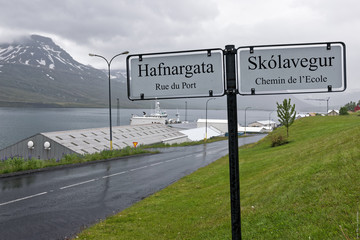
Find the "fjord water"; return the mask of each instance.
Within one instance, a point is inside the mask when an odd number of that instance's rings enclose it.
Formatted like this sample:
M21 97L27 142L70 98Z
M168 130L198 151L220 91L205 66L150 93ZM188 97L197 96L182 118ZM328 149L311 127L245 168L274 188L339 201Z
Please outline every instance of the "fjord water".
M6 108L4 107L0 109L0 150L15 143L38 133L79 129L109 127L109 110L106 108ZM129 125L132 114L141 115L145 112L149 114L154 110L148 109L120 109L118 115L118 111L115 107L112 111L112 125L117 127L118 119L120 120L120 125ZM205 118L206 114L205 109L188 109L185 114L185 109L166 109L169 118L175 119L175 113L180 112L180 120L184 121L186 116L188 122L195 122L200 118ZM246 124L259 120L266 120L270 119L276 121L276 112L266 111L260 111L248 109L246 113ZM227 119L227 110L208 110L208 119ZM243 125L245 121L244 114L244 110L238 111L238 120L239 124Z

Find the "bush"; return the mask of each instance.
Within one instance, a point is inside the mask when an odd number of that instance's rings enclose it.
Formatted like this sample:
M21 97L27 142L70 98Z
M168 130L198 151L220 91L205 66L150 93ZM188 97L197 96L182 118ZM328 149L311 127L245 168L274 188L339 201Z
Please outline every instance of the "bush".
M23 166L25 162L23 158L16 157L12 159L14 172L15 171L19 171L23 170Z
M342 115L348 115L349 113L348 114L348 109L345 107L341 107L339 111L339 114Z
M273 134L271 137L271 144L272 142L271 146L274 147L283 145L288 143L289 142L287 138L281 134Z
M42 167L44 162L41 160L33 158L30 159L26 161L24 161L25 169L38 169Z

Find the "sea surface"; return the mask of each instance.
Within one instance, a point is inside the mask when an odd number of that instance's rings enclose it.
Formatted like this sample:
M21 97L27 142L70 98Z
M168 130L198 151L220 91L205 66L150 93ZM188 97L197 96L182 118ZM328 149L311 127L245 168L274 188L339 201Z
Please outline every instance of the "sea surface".
M24 139L40 133L47 132L92 128L109 127L109 108L0 108L0 149L2 149ZM145 112L149 114L155 110L147 109L119 109L114 108L112 111L112 125L117 126L119 122L122 125L129 125L132 114L141 115ZM206 118L206 111L197 109L164 109L168 114L168 118L176 119L175 114L178 112L182 121L186 120L190 122L196 122L198 118ZM248 109L246 112L246 124L256 121L261 120L272 120L277 121L276 111L261 111ZM227 110L208 110L207 114L208 119L227 119ZM244 109L238 112L238 122L243 126L245 122L245 116Z

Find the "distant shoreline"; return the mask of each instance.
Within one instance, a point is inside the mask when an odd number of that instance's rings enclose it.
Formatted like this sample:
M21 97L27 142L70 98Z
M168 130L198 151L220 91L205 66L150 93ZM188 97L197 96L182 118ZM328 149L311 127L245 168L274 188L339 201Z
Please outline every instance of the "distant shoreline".
M9 107L34 108L108 108L108 105L100 105L102 104L96 105L86 104L78 103L80 104L70 103L52 103L30 102L12 102L0 101L0 107ZM147 109L146 106L140 106L135 104L131 106L120 106L121 109ZM117 108L116 104L112 103L112 109L116 109ZM188 109L200 109L202 108L196 107L192 107ZM215 109L209 108L209 110L225 110L225 108L223 109ZM175 108L167 108L170 109L177 109Z
M59 103L49 103L29 102L10 102L0 101L0 107L28 107L33 108L31 107L42 108L77 108L81 107L88 108L104 108L107 106L101 105L93 105L75 104L65 103L61 104Z

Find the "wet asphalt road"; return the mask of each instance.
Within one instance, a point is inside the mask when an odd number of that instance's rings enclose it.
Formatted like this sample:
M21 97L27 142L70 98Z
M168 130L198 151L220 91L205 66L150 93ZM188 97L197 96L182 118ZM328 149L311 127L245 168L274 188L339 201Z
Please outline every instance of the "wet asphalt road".
M66 239L74 236L84 228L97 222L130 206L134 203L162 189L181 178L227 154L228 150L227 140L203 145L162 149L160 154L133 157L60 170L55 170L7 178L0 178L0 239L12 240L31 239ZM239 145L255 142L265 135L257 136L239 139Z

